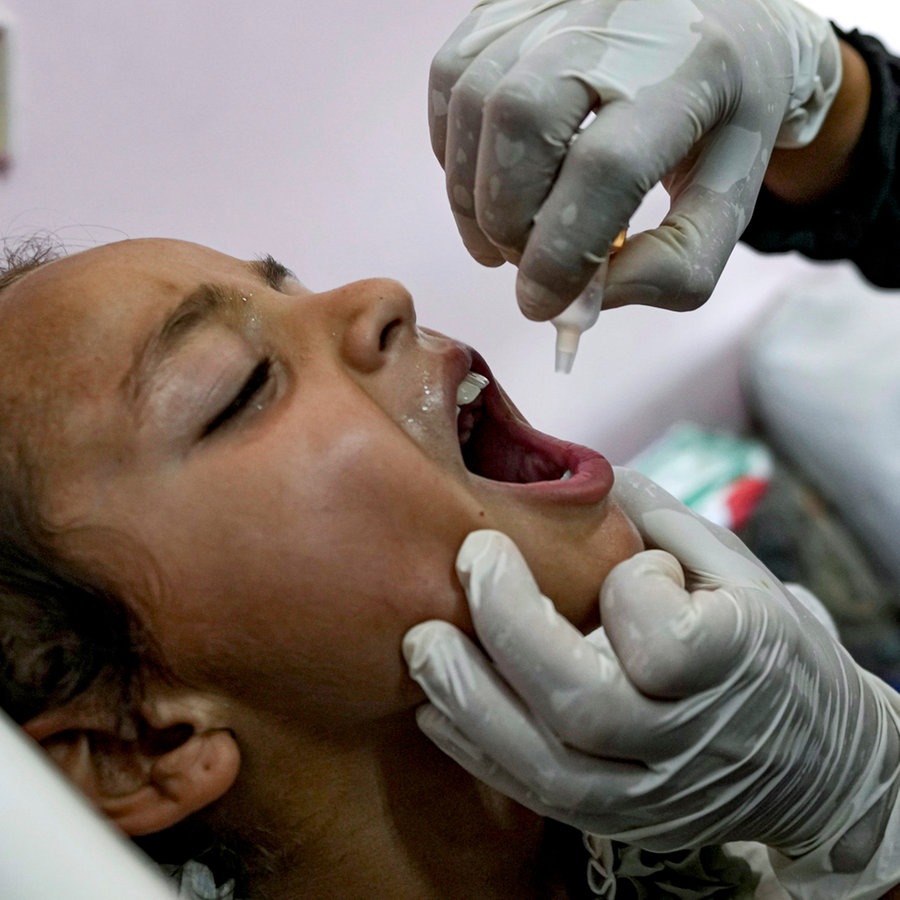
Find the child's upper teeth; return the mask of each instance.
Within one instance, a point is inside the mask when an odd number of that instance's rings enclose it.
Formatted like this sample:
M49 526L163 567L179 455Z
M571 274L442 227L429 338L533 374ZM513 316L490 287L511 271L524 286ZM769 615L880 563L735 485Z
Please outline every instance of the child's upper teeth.
M489 383L488 379L480 374L469 371L464 378L457 389L456 404L460 406L472 403Z

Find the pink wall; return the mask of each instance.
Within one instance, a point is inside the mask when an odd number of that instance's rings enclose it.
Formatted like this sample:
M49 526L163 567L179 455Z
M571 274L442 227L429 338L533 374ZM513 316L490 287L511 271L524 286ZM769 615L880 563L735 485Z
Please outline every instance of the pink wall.
M522 321L513 301L513 271L483 269L471 261L459 243L444 199L442 175L430 152L425 121L426 76L430 56L469 7L470 1L330 0L326 3L271 0L250 4L219 0L158 0L154 4L103 0L0 0L0 8L14 18L14 169L0 181L0 235L14 238L49 228L73 249L126 236L163 235L196 240L244 257L270 251L291 266L313 288L378 274L401 278L415 293L421 321L467 340L481 350L511 394L535 423L550 431L595 445L619 462L679 416L726 423L740 421L734 365L735 345L748 324L765 306L772 287L809 269L800 261L763 261L748 251L737 252L711 304L689 317L643 309L611 312L584 339L574 374L567 379L552 373L553 329ZM850 24L860 23L891 37L882 10L822 0L816 6ZM633 224L644 228L661 214L663 198L656 194Z

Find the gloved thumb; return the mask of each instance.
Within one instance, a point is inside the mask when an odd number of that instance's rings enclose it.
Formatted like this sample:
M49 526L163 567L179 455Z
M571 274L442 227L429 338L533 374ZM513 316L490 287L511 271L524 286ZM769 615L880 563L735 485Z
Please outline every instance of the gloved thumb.
M682 567L674 556L662 550L647 550L615 566L601 590L601 617L607 637L628 678L643 695L657 698L676 699L695 694L722 682L732 668L740 636L741 615L734 592L726 584L714 590L687 591Z

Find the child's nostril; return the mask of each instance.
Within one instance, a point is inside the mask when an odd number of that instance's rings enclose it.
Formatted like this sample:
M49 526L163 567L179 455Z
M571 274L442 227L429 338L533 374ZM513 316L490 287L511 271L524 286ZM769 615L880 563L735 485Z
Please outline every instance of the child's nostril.
M379 339L379 350L384 351L389 344L397 328L398 328L402 325L402 321L399 317L390 321L381 331Z

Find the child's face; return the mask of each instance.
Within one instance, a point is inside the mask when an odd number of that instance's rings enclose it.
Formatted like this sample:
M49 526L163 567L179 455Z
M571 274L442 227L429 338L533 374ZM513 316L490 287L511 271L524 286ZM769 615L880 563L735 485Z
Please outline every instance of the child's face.
M607 497L612 480L607 462L583 449L532 436L531 484L509 483L521 452L513 449L510 427L486 423L513 414L494 385L486 389L469 449L488 441L499 461L463 463L457 424L456 389L473 363L468 347L417 327L410 297L397 282L370 279L316 295L293 279L194 244L145 239L108 245L49 264L16 282L0 299L0 323L9 361L0 373L0 405L26 417L46 477L43 513L66 531L62 547L125 574L130 582L159 583L141 607L176 673L195 684L215 688L263 709L324 718L329 726L406 707L421 700L399 653L402 634L414 623L437 616L471 628L452 563L467 532L488 527L506 531L521 547L543 589L578 627L596 625L597 589L611 566L640 549L635 530ZM113 533L142 552L122 555Z

